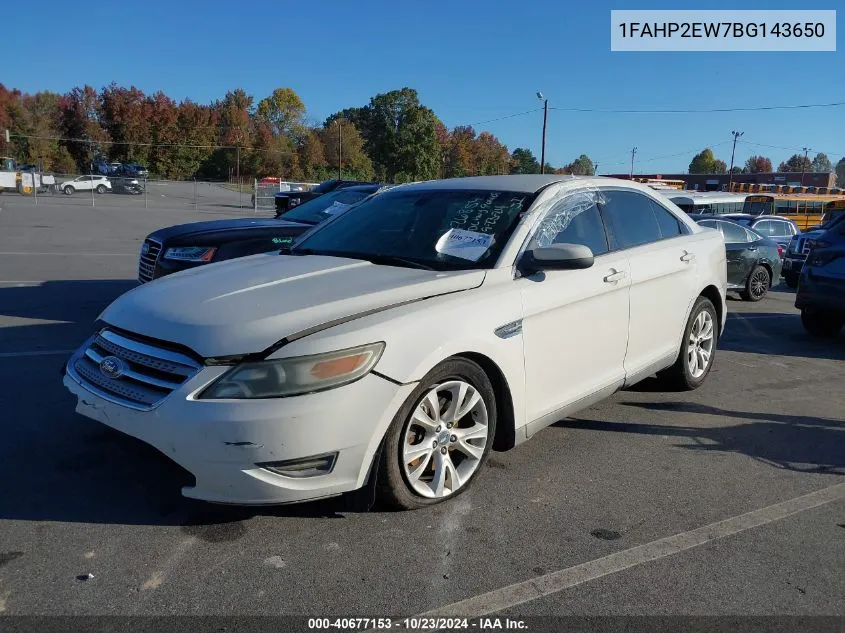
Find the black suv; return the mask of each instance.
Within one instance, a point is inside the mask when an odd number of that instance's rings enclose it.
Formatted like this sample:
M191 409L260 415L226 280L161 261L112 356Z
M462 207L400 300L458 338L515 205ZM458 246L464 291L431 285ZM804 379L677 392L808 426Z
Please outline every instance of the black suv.
M335 190L353 186L374 184L362 181L342 180L334 179L325 181L308 191L298 191L280 192L275 195L274 199L276 214L277 218L293 208L308 201Z
M822 337L835 337L845 324L845 215L842 215L824 227L824 232L814 239L803 266L796 296L795 306L801 310L802 323L810 334Z

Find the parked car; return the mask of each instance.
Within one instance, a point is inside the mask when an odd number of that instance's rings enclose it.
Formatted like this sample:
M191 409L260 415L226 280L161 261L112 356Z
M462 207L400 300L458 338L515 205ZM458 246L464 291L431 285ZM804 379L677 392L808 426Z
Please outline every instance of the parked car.
M219 220L185 224L160 229L148 235L142 246L139 260L138 279L143 283L179 271L207 264L258 253L277 251L292 243L294 239L325 220L359 202L379 189L379 185L364 185L339 190L308 202L291 211L282 219L241 219Z
M738 291L743 300L750 301L758 301L765 297L769 289L779 283L782 266L782 247L771 240L750 229L730 220L704 215L690 215L701 226L719 230L724 239L727 259L727 281L729 290Z
M801 310L801 317L804 328L812 335L822 337L835 337L845 324L845 215L841 215L826 226L826 228L819 236L814 238L802 270L796 296L795 306Z
M65 367L64 385L78 397L77 412L150 443L192 473L196 482L182 490L187 497L236 504L267 504L306 501L372 486L383 503L407 509L431 505L466 491L481 471L494 443L502 450L531 438L544 427L656 372L671 389L695 389L707 379L725 321L725 250L720 234L696 226L680 209L646 186L626 180L550 175L467 177L403 185L371 197L300 238L288 254L260 254L185 272L136 288L114 301L99 317L105 325L74 353Z
M335 190L352 186L373 184L362 181L342 180L333 179L324 182L320 184L308 191L286 191L275 194L274 201L276 212L276 217L279 217L291 209L310 200Z
M845 217L845 213L830 213L825 216L821 225L797 235L792 238L786 248L783 261L783 278L788 287L797 288L805 260L815 241L828 229L839 223Z
M794 236L799 234L800 230L795 222L784 217L780 216L756 216L749 214L726 214L720 217L729 219L737 223L752 229L757 233L772 240L786 249L790 241Z
M120 176L111 178L114 193L120 193L132 195L140 195L144 191L143 186L137 178Z
M111 190L112 186L108 178L100 175L87 175L85 176L80 176L74 179L62 182L60 186L62 191L67 195L71 195L77 191L86 191L95 190L99 195Z
M145 167L136 163L124 163L115 169L113 173L120 176L139 178L143 179L148 177L148 172Z

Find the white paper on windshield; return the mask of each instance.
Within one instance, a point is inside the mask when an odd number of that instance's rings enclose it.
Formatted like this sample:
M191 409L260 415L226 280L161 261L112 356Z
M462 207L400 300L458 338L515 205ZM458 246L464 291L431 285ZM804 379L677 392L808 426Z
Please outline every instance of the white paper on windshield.
M452 228L441 236L434 249L439 253L472 261L478 261L489 248L493 240L493 236L485 233Z
M339 202L333 202L333 204L325 209L323 212L330 216L332 216L342 212L349 208L349 207L353 205L348 204L344 204Z

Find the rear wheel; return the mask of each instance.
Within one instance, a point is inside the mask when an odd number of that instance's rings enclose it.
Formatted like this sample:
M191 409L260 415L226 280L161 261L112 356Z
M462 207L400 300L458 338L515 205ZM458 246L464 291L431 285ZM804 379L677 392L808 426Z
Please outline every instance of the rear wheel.
M718 327L716 309L708 298L699 296L694 305L684 332L678 357L674 365L658 373L658 378L670 388L683 391L692 390L701 386L709 373L715 356Z
M786 284L789 288L794 289L798 287L798 276L794 274L784 274L783 277Z
M814 336L822 338L831 338L836 336L842 328L845 320L842 316L836 313L826 311L814 310L810 308L803 308L801 314L802 324L807 332Z
M465 359L453 359L442 363L427 374L396 415L387 433L378 476L378 497L384 504L403 509L416 509L435 504L465 491L475 478L486 460L494 440L497 415L495 396L489 378L477 364Z
M101 184L96 187L96 192L99 194L103 194L106 192L106 188L105 186Z
M63 188L63 190L64 194L68 195L72 195L73 194L75 190L72 186L68 185Z
M747 301L757 302L764 298L768 291L770 285L771 279L767 269L765 267L758 265L750 273L746 281L745 290L740 293L742 298Z

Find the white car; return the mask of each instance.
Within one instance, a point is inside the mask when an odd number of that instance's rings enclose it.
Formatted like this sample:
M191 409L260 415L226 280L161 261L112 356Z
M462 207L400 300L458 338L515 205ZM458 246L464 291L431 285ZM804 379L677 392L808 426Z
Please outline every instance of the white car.
M546 426L656 372L673 388L696 389L707 377L725 321L726 257L721 235L698 227L677 207L646 185L604 178L526 175L465 178L403 185L373 197L307 233L285 254L263 254L183 271L129 291L103 311L104 328L81 346L66 365L64 383L78 398L77 412L148 442L195 475L195 485L182 489L185 496L219 503L276 504L326 497L373 485L387 504L414 509L457 495L471 485L493 445L505 449L529 439Z
M72 180L66 181L61 184L62 191L67 195L71 195L77 191L89 191L93 189L100 194L110 191L112 187L111 183L107 177L96 175L87 175L85 176L80 176Z

